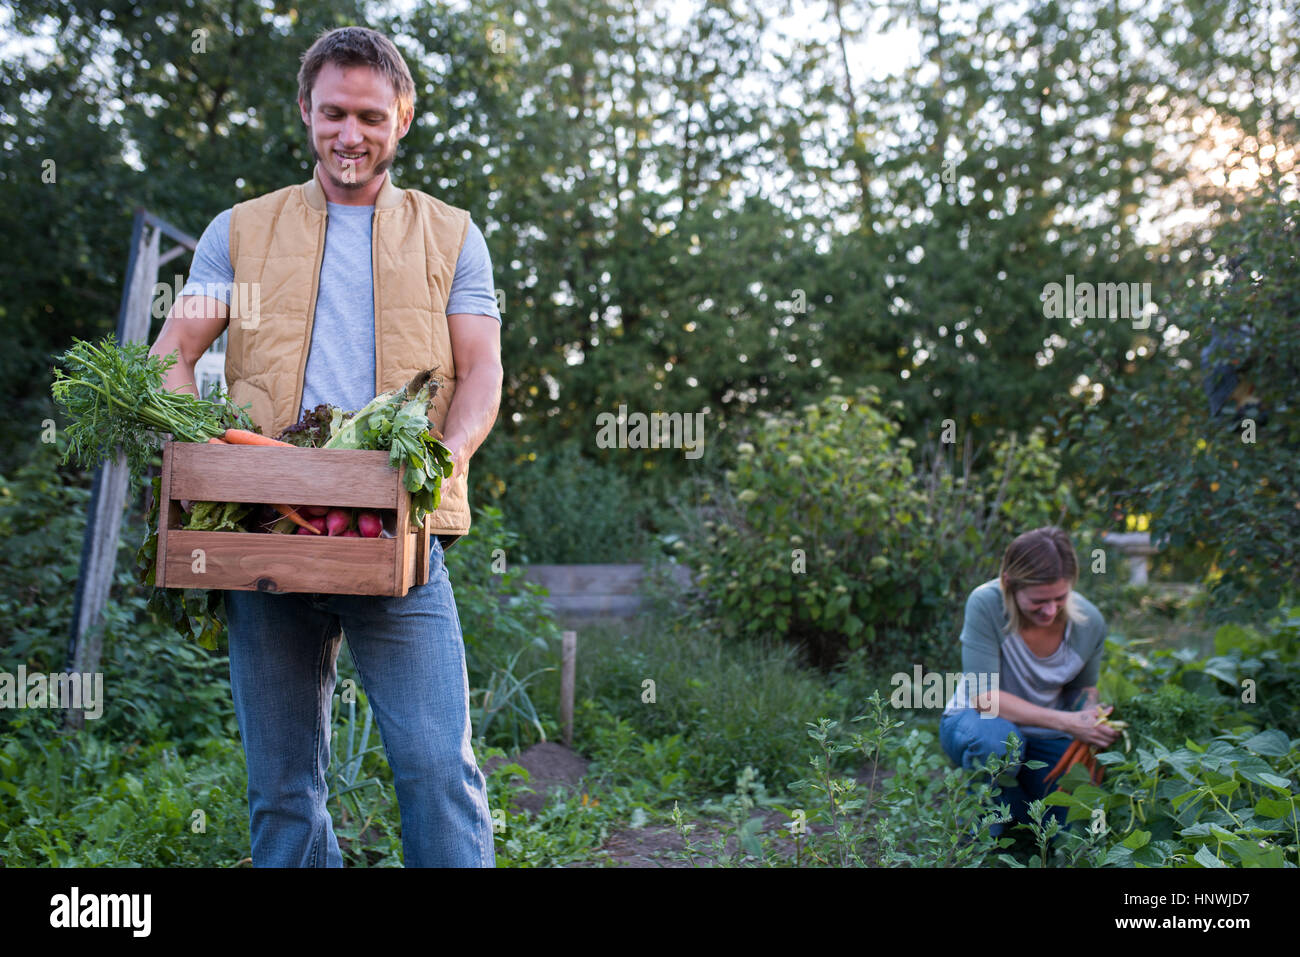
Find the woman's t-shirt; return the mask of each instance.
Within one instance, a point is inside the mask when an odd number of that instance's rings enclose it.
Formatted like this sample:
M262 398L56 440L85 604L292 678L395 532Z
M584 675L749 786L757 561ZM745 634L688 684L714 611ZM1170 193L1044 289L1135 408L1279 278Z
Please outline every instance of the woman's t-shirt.
M963 672L968 675L997 675L997 688L1042 707L1065 711L1074 704L1080 690L1097 684L1106 631L1104 620L1098 609L1078 592L1073 592L1073 597L1083 617L1082 621L1067 620L1066 632L1058 648L1048 657L1039 657L1032 652L1020 634L1005 631L1006 618L1000 580L993 579L977 587L968 598L961 638ZM959 682L945 710L945 716L970 707L965 682ZM1020 726L1026 735L1038 737L1060 737L1062 731L1034 726Z

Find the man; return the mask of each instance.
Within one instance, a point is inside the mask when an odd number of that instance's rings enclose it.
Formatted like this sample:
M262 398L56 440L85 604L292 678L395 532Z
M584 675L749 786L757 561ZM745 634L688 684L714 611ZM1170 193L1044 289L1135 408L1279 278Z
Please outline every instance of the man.
M426 528L431 537L429 582L401 598L226 591L232 691L248 767L252 855L254 866L343 866L326 801L331 709L343 632L374 713L396 783L406 866L495 866L493 839L485 783L472 749L463 640L442 549L468 530L467 464L494 424L501 390L500 326L486 244L467 213L418 191L396 189L387 171L413 119L414 83L394 44L374 30L350 26L324 33L305 54L299 76L299 104L316 162L312 180L243 202L218 216L202 235L190 277L150 353L179 355L165 385L194 393L194 363L225 329L227 333L226 376L231 396L266 434L274 435L321 402L354 410L423 369L437 367L445 383L428 411L455 459L455 472ZM221 299L198 293L225 288Z

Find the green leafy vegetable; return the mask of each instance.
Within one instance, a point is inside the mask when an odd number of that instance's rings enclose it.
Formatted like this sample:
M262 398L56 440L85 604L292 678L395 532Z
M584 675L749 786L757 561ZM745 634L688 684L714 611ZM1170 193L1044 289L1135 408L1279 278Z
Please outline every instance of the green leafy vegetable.
M301 420L283 430L277 438L299 447L318 448L323 446L333 433L335 424L346 414L328 404L321 404L314 409L305 411Z
M211 531L245 531L243 522L255 509L254 505L246 503L195 502L185 527L188 530Z
M426 409L442 383L431 369L417 375L401 389L379 395L354 415L346 417L336 409L331 418L332 434L322 447L389 451L391 465L398 469L405 462L404 488L411 493L411 523L421 525L426 515L437 509L440 503L442 481L451 477L453 466L450 450L433 436Z
M136 554L136 569L139 580L144 584L153 588L146 606L147 611L155 622L171 626L187 639L195 641L208 650L217 650L218 638L226 626L222 600L224 592L220 590L157 588L158 531L161 496L161 476L152 478L152 505L145 525L147 532Z
M140 482L167 432L180 441L201 442L224 433L227 428L256 429L244 409L216 398L208 401L184 392L168 392L164 387L165 374L177 360L173 354L164 358L149 355L146 343L117 344L111 336L95 343L74 339L74 345L57 358L68 371L55 367L52 396L69 419L66 429L69 441L64 459L87 469L97 468L105 459L114 458L119 450L124 454L132 482Z

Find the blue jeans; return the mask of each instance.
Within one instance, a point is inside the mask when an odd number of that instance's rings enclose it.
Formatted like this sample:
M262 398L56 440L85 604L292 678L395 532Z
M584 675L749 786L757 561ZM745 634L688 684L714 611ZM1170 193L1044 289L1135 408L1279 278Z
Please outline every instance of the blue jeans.
M430 581L400 597L226 591L232 693L247 763L252 860L255 867L342 867L342 858L327 805L327 770L330 759L331 706L337 679L336 662L344 632L359 677L373 711L395 781L406 867L495 867L494 839L484 780L472 749L468 683L462 634L441 545L435 535L430 545Z
M1006 755L1006 737L1013 731L1022 743L1014 758L1022 766L1007 772L1016 775L1018 786L1003 789L998 801L1009 807L1013 823L1030 821L1026 808L1029 802L1045 797L1055 787L1046 783L1046 775L1064 753L1072 740L1069 735L1047 738L1026 735L1017 725L1001 717L982 717L974 708L970 708L941 718L939 730L940 744L947 756L957 765L968 770L982 766L990 754ZM1048 815L1056 817L1064 827L1067 808L1061 807L1048 807ZM1038 769L1023 768L1023 762L1030 760L1044 761L1048 766ZM1000 836L1005 825L996 823L991 829L992 836Z

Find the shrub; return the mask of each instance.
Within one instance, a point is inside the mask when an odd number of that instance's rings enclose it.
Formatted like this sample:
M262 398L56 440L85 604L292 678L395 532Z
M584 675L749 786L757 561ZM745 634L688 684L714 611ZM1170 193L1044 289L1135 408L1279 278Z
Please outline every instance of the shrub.
M1151 737L1166 745L1177 746L1188 738L1199 740L1213 731L1213 722L1208 701L1178 685L1166 684L1157 688L1155 692L1139 695L1124 704L1122 716L1129 724L1133 732Z
M508 466L502 479L500 507L507 523L518 535L518 560L534 563L593 563L639 561L649 543L640 497L627 477L616 467L584 457L575 446L565 446Z
M898 436L898 425L887 416L875 388L849 396L833 395L797 414L765 415L737 447L737 464L722 483L703 488L696 524L680 557L695 570L704 612L726 636L785 636L805 648L813 662L827 668L849 651L866 646L872 663L915 661L919 655L951 653L965 597L972 588L995 575L1004 545L1018 532L1057 520L1071 498L1039 431L1022 443L1013 435L992 443L984 472L974 471L975 456L967 444L959 464L937 452L919 475L907 453L916 443Z

